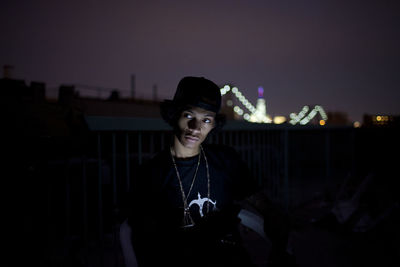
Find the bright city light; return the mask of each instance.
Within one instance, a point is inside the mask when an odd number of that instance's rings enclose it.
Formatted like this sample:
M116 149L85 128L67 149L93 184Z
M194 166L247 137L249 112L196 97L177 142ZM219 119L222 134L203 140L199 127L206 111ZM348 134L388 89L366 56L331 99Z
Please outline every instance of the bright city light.
M285 122L286 122L286 117L282 116L275 116L273 120L274 123L277 124L281 124Z

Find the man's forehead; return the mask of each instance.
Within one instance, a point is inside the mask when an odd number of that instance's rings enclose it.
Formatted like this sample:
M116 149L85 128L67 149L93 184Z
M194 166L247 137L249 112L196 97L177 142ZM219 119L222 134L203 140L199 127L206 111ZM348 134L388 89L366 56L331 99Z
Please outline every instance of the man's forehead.
M184 110L186 111L194 113L205 116L210 116L214 117L216 114L215 112L204 109L199 107L193 106L189 106Z

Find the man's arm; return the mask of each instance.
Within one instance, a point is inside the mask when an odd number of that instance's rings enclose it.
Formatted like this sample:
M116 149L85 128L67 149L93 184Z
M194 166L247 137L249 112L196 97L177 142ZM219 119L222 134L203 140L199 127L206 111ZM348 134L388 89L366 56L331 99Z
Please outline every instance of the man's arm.
M263 229L266 236L271 241L271 248L269 260L271 266L278 265L283 263L287 265L290 260L290 257L287 252L287 249L289 234L292 228L292 223L289 215L278 205L274 203L267 197L265 193L259 191L238 203L244 210L248 210L260 214L264 220L263 223Z

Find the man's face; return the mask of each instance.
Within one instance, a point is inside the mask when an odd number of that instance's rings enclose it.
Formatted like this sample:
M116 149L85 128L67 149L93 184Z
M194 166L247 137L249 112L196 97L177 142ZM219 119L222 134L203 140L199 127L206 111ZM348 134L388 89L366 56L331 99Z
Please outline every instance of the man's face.
M215 119L216 113L197 107L190 106L190 107L184 110L181 115L178 121L178 130L177 137L179 141L184 147L189 148L198 148L201 143L205 140L210 131L214 128L215 124Z

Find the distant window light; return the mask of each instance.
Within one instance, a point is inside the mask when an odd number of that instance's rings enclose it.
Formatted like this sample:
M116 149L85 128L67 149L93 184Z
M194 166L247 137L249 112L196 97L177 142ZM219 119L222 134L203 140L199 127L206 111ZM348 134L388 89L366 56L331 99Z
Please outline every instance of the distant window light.
M281 124L285 122L286 122L286 117L282 116L275 116L273 119L274 124Z

